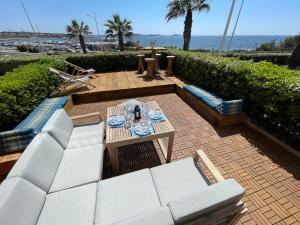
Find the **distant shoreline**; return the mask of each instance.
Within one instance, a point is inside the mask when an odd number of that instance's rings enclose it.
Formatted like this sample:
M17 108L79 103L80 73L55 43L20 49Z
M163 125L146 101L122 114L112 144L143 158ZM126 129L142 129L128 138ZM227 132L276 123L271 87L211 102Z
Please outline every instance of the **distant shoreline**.
M61 33L50 33L44 32L40 33L26 32L0 32L0 39L13 38L31 38L37 36L43 38L66 38L67 36L67 34ZM154 36L161 37L180 37L183 35L179 34L164 35L160 34L134 34L134 36L143 36L156 37ZM245 37L250 36L248 37L255 36L266 36L264 37L271 36L292 36L290 35L258 35L252 34L254 35L236 35L236 37ZM193 35L191 36L198 37L219 37L222 35ZM103 37L105 36L103 35L99 35ZM95 35L89 35L92 36L97 36Z

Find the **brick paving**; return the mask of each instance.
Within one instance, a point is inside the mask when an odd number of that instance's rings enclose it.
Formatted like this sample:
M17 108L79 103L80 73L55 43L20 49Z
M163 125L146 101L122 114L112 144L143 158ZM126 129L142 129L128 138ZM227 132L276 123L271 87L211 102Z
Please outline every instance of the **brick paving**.
M239 125L222 128L218 128L214 127L192 109L175 94L166 94L139 98L144 101L156 100L165 113L175 129L175 137L173 149L172 160L176 160L192 156L197 149L203 149L225 178L235 178L246 190L246 194L243 200L247 205L248 209L248 213L240 220L239 224L245 224L249 225L256 224L291 224L295 225L300 223L300 163L298 158L265 139L255 132L244 125ZM165 163L163 156L156 142L149 142L144 144L125 147L121 149L119 154L122 173L125 173L146 167L154 166ZM71 115L78 115L93 112L100 112L103 119L106 119L106 108L120 103L125 100L117 100L113 101L76 105L68 112ZM108 160L108 156L106 154L104 173L106 178L111 176ZM95 119L91 117L91 122ZM78 121L79 124L84 121Z

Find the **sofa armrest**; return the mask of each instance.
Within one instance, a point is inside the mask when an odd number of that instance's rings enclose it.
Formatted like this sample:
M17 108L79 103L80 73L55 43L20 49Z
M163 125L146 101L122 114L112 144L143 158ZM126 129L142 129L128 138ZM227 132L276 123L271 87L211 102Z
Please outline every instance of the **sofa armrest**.
M239 210L244 209L237 205L245 192L245 189L241 187L239 183L233 179L229 179L224 181L211 185L205 189L200 191L195 192L175 200L170 201L168 205L172 214L176 224L181 224L209 217L213 214L218 215L218 211L221 211L222 216L226 217L236 213L235 208ZM230 209L228 213L224 213L224 209Z
M69 117L73 120L79 119L95 116L100 116L98 117L102 120L101 116L99 112L93 112L95 113L90 113L77 116L75 116Z
M217 181L218 182L224 181L225 180L221 173L219 171L207 156L204 152L204 151L200 149L201 150L197 150L196 153L193 158L194 158L195 163L201 159L204 163L205 165Z

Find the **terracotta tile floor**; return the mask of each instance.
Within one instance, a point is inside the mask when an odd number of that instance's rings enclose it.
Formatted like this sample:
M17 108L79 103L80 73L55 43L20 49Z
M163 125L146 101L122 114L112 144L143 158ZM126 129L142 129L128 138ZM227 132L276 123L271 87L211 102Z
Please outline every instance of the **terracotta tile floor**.
M151 100L156 100L167 116L175 129L175 137L172 158L174 160L192 156L197 149L203 149L209 157L221 172L225 178L235 178L246 190L246 194L243 200L247 205L248 209L248 213L240 220L239 224L300 224L300 160L291 154L267 141L256 133L243 125L226 127L227 128L215 128L193 110L175 94L161 95L139 98L144 101ZM165 162L161 152L156 142L151 142L141 145L130 146L120 149L120 159L121 169L123 173L129 172L145 167L155 166ZM76 105L68 113L74 115L100 111L103 118L106 119L106 107L115 105L120 103L125 100L113 101ZM110 171L107 155L104 170L105 177L110 177ZM91 121L96 119L91 117Z

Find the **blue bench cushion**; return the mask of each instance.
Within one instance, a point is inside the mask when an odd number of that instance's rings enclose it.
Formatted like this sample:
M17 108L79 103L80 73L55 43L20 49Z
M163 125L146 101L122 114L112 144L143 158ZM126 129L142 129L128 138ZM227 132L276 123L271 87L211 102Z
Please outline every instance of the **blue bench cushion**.
M32 128L36 130L36 132L41 132L42 129L48 120L55 111L64 107L64 106L67 101L67 96L63 97L47 99L33 110L26 119L22 121L19 125L15 127L15 130L25 128Z
M191 85L187 85L183 87L183 91L184 90L188 92L199 99L203 100L204 102L212 108L215 109L223 102L223 99L201 88L202 87L198 87Z
M241 99L239 100L223 101L223 103L218 106L217 111L222 115L233 115L244 112L243 111L243 100Z
M217 111L222 115L233 115L238 114L243 112L243 100L241 99L237 100L225 101L221 98L205 90L200 87L198 87L191 85L187 85L183 87L183 91L184 90L206 103L209 106Z
M26 148L28 144L29 144L36 134L35 130L32 128L23 128L25 129L12 130L10 131L0 132L0 152L1 154L11 152L22 150Z
M48 120L55 111L55 110L63 108L67 101L67 97L61 97L55 98L47 99L39 105L29 114L25 120L24 120L17 126L11 131L0 132L0 154L17 151L23 151L35 136L36 134L40 132Z

